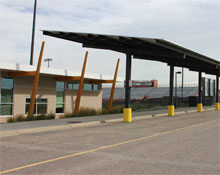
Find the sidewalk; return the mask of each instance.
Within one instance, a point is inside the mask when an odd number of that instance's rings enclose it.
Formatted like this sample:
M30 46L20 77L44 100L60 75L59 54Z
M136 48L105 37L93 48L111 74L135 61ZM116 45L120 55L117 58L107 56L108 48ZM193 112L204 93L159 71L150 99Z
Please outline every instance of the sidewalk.
M47 131L51 131L70 128L75 127L80 127L97 124L109 122L122 122L123 120L123 114L121 113L119 114L104 115L98 116L80 117L49 120L30 121L24 122L10 123L0 124L0 137L15 135L30 133L34 133ZM164 110L145 111L141 112L132 112L132 120L134 121L139 119L143 119L162 116L167 116L167 109L162 109ZM182 114L189 112L196 112L198 108L194 107L188 107L186 108L181 108L175 109L175 115ZM204 110L214 110L214 108L212 107L204 107Z

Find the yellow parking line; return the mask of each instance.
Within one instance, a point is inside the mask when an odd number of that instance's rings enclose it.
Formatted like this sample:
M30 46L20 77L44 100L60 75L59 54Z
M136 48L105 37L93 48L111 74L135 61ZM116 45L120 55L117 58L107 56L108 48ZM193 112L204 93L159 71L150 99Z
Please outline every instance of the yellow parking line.
M195 127L206 124L210 122L218 121L220 119L215 119L217 120L213 120L197 124L192 125L181 128L176 129L152 135L139 138L126 141L110 145L101 147L99 148L93 149L86 151L81 152L69 155L55 158L31 164L15 168L3 171L0 172L0 174L3 174L16 171L19 170L44 164L56 161L73 157L89 153L114 147L122 145L139 141L151 138L157 136L159 136L171 133L178 131L185 130L183 129Z

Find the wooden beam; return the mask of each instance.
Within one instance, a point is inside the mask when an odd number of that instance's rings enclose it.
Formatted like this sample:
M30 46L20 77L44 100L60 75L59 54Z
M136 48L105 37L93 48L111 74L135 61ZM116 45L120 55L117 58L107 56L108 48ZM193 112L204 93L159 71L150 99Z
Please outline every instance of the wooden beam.
M111 93L108 106L108 111L110 111L112 107L113 100L115 87L117 78L118 71L120 60L121 59L118 59L115 72L114 79L112 85Z
M34 80L32 92L30 104L29 106L28 117L32 116L34 112L35 99L36 97L37 89L39 81L40 70L42 61L43 54L45 42L43 40L40 53L39 57L38 64Z
M79 111L80 103L82 92L83 85L84 81L84 78L86 66L88 54L88 52L87 50L85 57L84 63L81 75L79 87L77 95L76 103L75 105L74 114L78 113Z
M27 72L23 71L18 71L14 72L9 72L8 75L10 77L18 77L21 76L19 77L31 76L35 76L36 72L37 71L31 71Z
M54 79L57 81L65 81L78 80L80 81L81 77L79 76L72 76L70 77L58 77Z

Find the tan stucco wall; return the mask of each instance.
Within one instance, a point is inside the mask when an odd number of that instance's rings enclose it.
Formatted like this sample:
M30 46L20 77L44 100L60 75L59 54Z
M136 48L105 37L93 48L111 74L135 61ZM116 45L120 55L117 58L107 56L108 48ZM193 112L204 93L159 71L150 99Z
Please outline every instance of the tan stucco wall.
M98 110L102 109L102 91L83 91L82 94L80 104L80 108L92 108ZM74 110L75 104L77 93L77 91L75 90L66 90L65 93L65 113L72 113Z
M26 98L31 98L31 96L33 85L33 77L16 77L14 80L14 97L13 114L14 116L20 114L24 114L25 112L25 108ZM56 91L55 86L56 88L56 82L54 78L50 77L41 76L39 82L36 98L47 98L48 103L47 106L47 113L55 113L56 95Z
M82 94L81 102L81 106L79 107L93 108L97 110L100 110L102 107L102 91L95 92L85 91Z
M75 103L77 94L77 91L75 90L65 90L65 97L64 102L65 100L65 105L64 109L65 113L72 113L74 110Z

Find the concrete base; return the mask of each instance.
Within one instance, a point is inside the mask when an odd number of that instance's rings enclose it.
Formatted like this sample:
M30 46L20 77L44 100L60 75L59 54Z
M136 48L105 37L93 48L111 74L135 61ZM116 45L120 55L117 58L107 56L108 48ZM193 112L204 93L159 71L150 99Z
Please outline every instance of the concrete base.
M9 116L5 117L0 117L0 124L5 123L7 123L8 118L12 117L13 116Z
M124 108L123 111L123 116L124 122L131 122L132 120L132 109L130 108Z
M203 105L204 104L201 103L197 104L197 112L203 112Z
M218 110L220 109L220 105L219 107L220 103L216 103L215 105L215 109Z
M168 108L168 116L174 116L174 105L169 105Z

